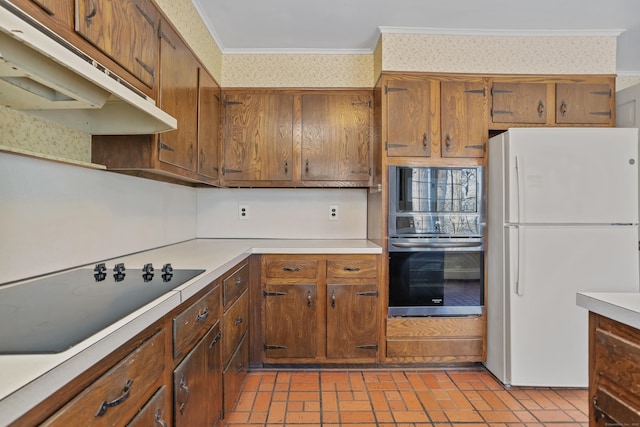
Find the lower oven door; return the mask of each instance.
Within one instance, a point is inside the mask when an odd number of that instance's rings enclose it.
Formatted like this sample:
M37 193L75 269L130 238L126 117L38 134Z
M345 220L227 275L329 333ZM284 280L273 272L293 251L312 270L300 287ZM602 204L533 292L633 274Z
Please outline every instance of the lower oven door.
M459 246L450 248L403 248L393 247L390 242L389 263L389 316L461 316L482 314L484 307L484 248L482 244L476 245Z

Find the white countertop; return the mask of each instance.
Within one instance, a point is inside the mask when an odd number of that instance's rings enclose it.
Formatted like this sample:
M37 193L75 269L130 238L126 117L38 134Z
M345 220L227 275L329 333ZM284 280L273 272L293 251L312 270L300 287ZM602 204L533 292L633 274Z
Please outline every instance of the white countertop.
M578 293L576 299L577 305L595 313L635 328L640 330L640 293L628 293L624 292L616 293L590 292L588 293Z
M145 263L152 263L156 267L170 262L175 269L205 269L205 272L68 350L57 354L19 355L0 355L0 425L5 425L13 421L101 359L212 282L251 254L378 254L382 252L381 247L364 239L327 240L259 239L195 239L189 241L108 260L108 264L123 262L128 269L142 268Z

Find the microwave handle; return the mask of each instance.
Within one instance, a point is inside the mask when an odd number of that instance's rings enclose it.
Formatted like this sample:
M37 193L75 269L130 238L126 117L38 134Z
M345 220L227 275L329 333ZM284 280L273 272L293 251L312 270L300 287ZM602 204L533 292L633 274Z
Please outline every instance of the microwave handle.
M445 243L440 243L418 242L392 242L391 245L396 247L403 248L452 248L475 247L482 246L482 242L467 242Z

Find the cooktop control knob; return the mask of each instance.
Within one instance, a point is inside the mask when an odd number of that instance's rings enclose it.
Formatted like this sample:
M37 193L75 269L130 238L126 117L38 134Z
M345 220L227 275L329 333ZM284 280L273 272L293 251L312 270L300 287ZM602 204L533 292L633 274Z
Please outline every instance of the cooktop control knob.
M142 273L143 281L148 282L152 280L154 275L154 269L152 264L150 263L146 263L142 269L143 275Z
M168 263L163 265L162 269L163 275L162 273L163 282L168 282L172 279L173 275L173 269L170 263Z
M114 279L116 282L120 282L124 279L125 275L124 271L126 270L124 263L119 263L114 266L113 272L114 270Z
M98 263L94 268L94 273L95 271L94 277L96 282L103 281L106 277L106 267L105 263Z

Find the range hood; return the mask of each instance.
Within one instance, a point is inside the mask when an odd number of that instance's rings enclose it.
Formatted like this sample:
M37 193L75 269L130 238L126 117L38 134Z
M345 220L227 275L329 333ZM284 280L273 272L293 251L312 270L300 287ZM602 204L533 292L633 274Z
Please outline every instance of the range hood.
M5 0L0 0L0 105L32 114L90 134L103 135L158 133L178 128L176 119L158 108L153 100L23 12Z

